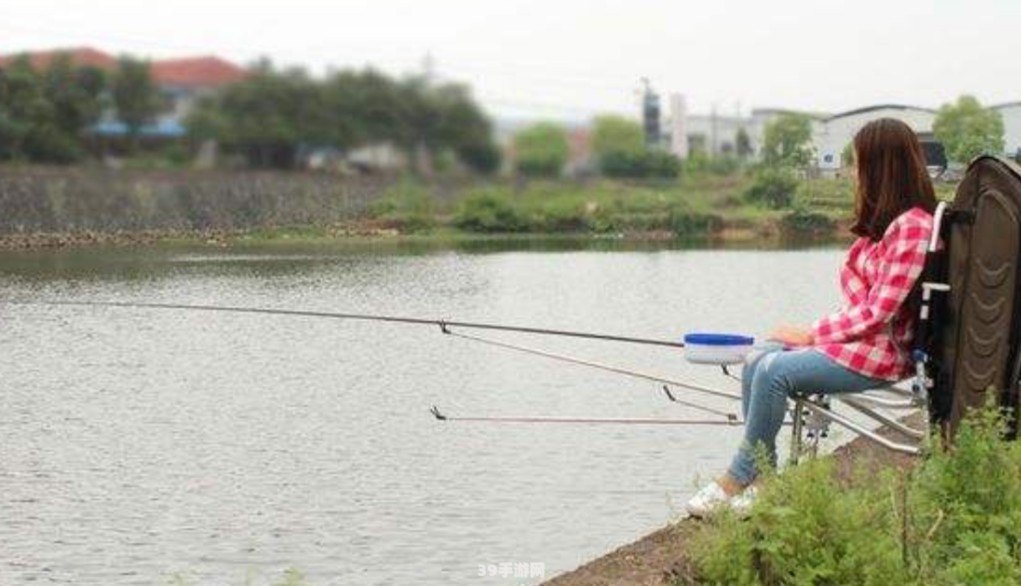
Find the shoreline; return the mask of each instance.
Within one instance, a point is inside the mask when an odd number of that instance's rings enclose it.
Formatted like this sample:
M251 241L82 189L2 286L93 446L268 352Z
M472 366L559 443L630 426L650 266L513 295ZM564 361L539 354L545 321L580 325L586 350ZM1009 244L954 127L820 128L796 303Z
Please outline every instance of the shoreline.
M827 241L841 238L851 212L850 186L845 180L801 179L780 204L749 199L748 193L758 180L750 170L727 175L697 174L667 181L535 179L530 180L462 178L424 179L410 176L341 178L325 174L240 171L116 171L78 167L70 168L27 167L7 169L0 179L0 196L6 214L0 219L0 250L80 248L95 246L147 246L164 242L226 246L284 240L316 243L361 240L430 242L522 238L560 238L646 242L703 242L714 244L764 243L784 245L789 239Z
M686 517L658 529L630 543L621 546L576 568L543 582L541 586L621 586L626 585L659 586L693 585L699 584L697 572L687 552L687 542L702 526L701 520ZM838 447L832 453L819 457L836 459L836 473L842 478L850 478L855 468L861 466L877 471L891 467L903 468L910 467L916 460L910 456L889 451L868 439L859 436ZM883 427L879 432L885 436L905 439L897 433Z
M461 243L482 242L526 242L545 241L676 245L701 245L720 247L749 245L759 247L776 248L791 245L820 245L840 243L847 239L845 226L841 225L826 233L787 233L773 221L750 225L746 222L726 222L720 230L683 237L666 230L611 232L573 231L551 232L479 233L447 228L424 232L404 232L373 219L332 226L294 226L245 229L105 231L31 232L0 235L0 252L28 252L112 248L127 248L173 246L206 246L220 248L242 248L247 246L359 244L417 244L453 247Z

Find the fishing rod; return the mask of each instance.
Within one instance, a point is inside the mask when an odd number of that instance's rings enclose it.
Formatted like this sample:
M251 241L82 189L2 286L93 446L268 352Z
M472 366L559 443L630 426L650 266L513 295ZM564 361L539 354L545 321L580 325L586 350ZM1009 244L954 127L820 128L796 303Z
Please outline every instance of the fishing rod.
M493 330L591 339L678 348L685 348L685 342L555 329L386 315L212 305L105 301L5 301L13 305L23 305L182 310L344 319L396 323L438 326L442 333L455 337L629 376L667 384L693 391L730 399L739 399L739 395L702 386L569 356L454 332L450 328ZM720 416L720 419L663 419L523 416L516 417L498 416L483 416L459 417L444 415L434 406L429 410L438 421L456 421L535 423L582 423L684 425L741 425L740 421L735 414L678 399L664 386L667 397L674 403Z
M439 411L437 407L433 406L430 411L437 420L453 422L487 422L510 423L572 423L595 424L678 425L712 425L735 426L743 425L743 422L735 419L669 419L647 418L612 418L578 417L522 416L455 416L447 415Z
M517 332L531 334L570 337L677 348L685 348L685 343L677 341L556 329L475 322L454 321L438 319L357 313L351 313L230 306L106 301L4 301L4 303L15 305L71 306L86 307L106 307L203 311L254 314L296 316L439 326L442 330L449 327Z
M10 305L104 307L181 310L328 318L438 326L443 333L495 346L667 384L662 387L665 395L672 402L724 417L719 419L598 418L594 417L504 416L452 416L442 413L434 405L429 412L438 420L460 422L552 423L671 425L714 425L735 426L744 424L734 414L681 400L672 394L668 385L731 399L740 398L734 394L578 358L452 332L449 328L481 329L590 339L677 348L686 348L685 342L587 332L497 324L372 314L228 306L106 301L35 301L8 300L0 302ZM814 405L809 401L799 401L796 405L878 442L891 449L908 453L918 453L918 447L893 443L848 419ZM721 362L723 374L729 378L741 380L727 369L726 362ZM802 423L802 415L796 414L793 421L784 424L797 426ZM861 405L850 405L874 417L878 415ZM736 336L722 335L726 339ZM699 362L688 356L690 361Z

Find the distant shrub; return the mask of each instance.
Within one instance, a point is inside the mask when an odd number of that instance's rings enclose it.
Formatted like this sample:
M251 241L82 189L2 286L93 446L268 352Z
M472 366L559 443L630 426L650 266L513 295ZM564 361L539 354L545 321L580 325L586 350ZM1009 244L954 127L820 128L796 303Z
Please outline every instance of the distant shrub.
M30 160L47 163L64 164L73 163L81 159L83 153L75 138L66 135L60 132L55 126L41 125L33 133L26 138L22 147L24 153Z
M664 151L654 150L643 150L639 151L614 151L608 152L601 156L599 162L602 173L608 177L619 178L663 178L672 179L677 177L681 170L680 161L672 154Z
M725 176L732 175L740 171L742 164L738 158L730 155L710 156L702 150L697 150L690 153L688 158L685 160L683 168L685 173L693 175L705 174L721 176Z
M707 235L719 231L723 226L723 219L717 215L692 211L679 206L674 206L670 211L668 219L669 228L680 238L687 238Z
M836 222L828 216L822 213L810 211L801 207L796 207L794 210L784 215L781 219L781 225L785 233L800 235L820 235L832 233L836 226Z
M643 177L644 173L640 153L633 153L621 151L613 151L600 156L599 161L599 167L602 174L608 177L620 178Z
M679 159L671 153L659 150L646 151L646 159L647 177L654 178L674 179L680 175L682 167Z
M569 197L567 198L552 198L545 201L541 204L529 220L530 230L538 232L572 232L591 231L595 226L595 220L586 210L584 201Z
M485 190L472 193L462 200L456 212L453 223L457 227L466 231L483 233L514 232L521 232L529 229L528 220L515 204L510 195L493 190Z
M501 151L495 144L489 143L482 143L480 144L468 144L458 149L458 155L461 161L475 172L485 175L491 175L499 170L501 162Z
M427 188L412 181L403 181L387 190L382 198L370 207L370 216L385 221L403 232L412 232L425 231L435 227L435 204L433 196Z
M598 157L614 152L631 152L636 153L645 150L645 137L641 124L635 120L617 115L602 115L595 118L592 125L591 140L591 148Z
M766 167L757 171L752 184L744 191L744 199L750 203L773 209L783 209L791 206L799 184L798 179L791 170L783 167Z
M567 135L564 129L559 125L547 122L540 122L526 128L517 133L514 137L513 142L516 155L516 167L519 173L532 177L555 177L560 175L569 158L569 145Z

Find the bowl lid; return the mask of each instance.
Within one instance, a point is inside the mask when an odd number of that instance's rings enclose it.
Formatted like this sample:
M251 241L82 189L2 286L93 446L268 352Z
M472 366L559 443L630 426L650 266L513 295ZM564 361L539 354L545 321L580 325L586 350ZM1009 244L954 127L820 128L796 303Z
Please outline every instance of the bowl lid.
M715 346L745 346L754 344L754 337L737 334L715 333L689 333L684 336L683 340L685 344L693 344Z

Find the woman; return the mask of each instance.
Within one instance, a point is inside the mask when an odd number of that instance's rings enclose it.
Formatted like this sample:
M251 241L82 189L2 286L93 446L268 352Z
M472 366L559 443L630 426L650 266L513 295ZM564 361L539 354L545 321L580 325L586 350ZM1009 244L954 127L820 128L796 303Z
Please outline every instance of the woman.
M851 230L858 238L849 249L840 273L840 283L846 307L817 321L810 327L781 326L769 336L778 346L749 360L743 371L743 410L746 419L744 439L728 470L688 501L687 510L692 516L702 516L723 505L745 510L754 499L758 445L776 464L775 441L784 420L789 396L817 393L851 393L883 386L910 376L909 350L916 315L909 299L922 270L936 202L921 148L914 132L905 123L894 119L879 119L864 126L853 139L856 169L855 222Z

